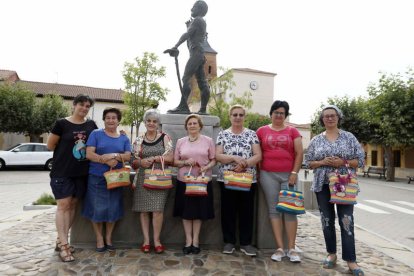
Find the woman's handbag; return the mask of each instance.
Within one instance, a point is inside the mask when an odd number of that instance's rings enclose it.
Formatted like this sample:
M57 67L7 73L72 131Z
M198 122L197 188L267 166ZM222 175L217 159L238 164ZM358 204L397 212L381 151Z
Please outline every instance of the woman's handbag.
M110 170L104 173L104 176L106 180L107 184L107 189L113 189L119 187L125 186L129 186L130 184L130 168L126 167L123 158L122 160L122 155L120 155L122 161L123 167L119 169L114 169L110 168Z
M145 170L144 181L143 187L147 189L156 190L162 190L169 189L173 188L172 179L172 171L169 169L166 170L164 167L164 160L163 156L160 156L161 162L161 169L154 169L154 165L153 163L152 169L147 169Z
M253 175L251 173L245 172L224 171L223 173L224 179L224 184L226 189L234 190L239 191L250 191L253 179Z
M329 203L348 205L357 203L357 196L359 192L359 187L356 175L352 173L347 162L344 162L348 172L348 174L344 175L340 175L337 169L329 174L329 186L331 198Z
M282 213L286 213L296 215L305 213L304 200L304 198L302 192L294 190L295 189L291 190L288 187L288 190L281 190L279 193L279 200L277 206L276 205L276 210Z
M192 166L191 165L189 171L185 176L184 174L184 179L183 181L186 185L185 195L188 196L206 196L208 195L207 188L208 183L210 180L210 178L205 176L203 171L202 175L196 176L191 175Z

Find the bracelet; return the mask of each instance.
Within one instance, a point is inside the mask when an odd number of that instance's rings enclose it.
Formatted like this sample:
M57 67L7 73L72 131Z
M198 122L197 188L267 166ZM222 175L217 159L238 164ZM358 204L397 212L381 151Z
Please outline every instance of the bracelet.
M294 171L292 171L291 174L297 175L298 173Z

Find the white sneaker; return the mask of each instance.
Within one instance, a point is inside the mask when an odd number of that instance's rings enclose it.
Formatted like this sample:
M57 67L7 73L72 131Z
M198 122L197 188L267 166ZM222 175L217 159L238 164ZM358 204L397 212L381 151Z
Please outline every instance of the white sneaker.
M300 263L301 261L300 255L294 250L296 249L290 249L287 254L287 258L288 256L290 260L290 262L295 263Z
M275 253L271 256L271 259L274 261L280 262L282 259L282 258L286 256L286 255L283 249L279 248L280 249L277 249Z
M225 244L225 245L222 252L225 254L232 254L234 252L235 248L233 244L229 243Z

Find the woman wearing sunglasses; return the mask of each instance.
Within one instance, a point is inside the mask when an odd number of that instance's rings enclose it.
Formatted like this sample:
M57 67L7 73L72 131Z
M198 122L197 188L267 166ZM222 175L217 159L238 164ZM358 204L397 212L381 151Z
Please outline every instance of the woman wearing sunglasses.
M235 105L231 107L229 112L231 127L220 132L217 139L216 148L216 160L220 163L217 180L221 188L221 221L224 243L223 254L231 254L235 251L237 221L238 219L238 227L240 250L245 254L249 256L256 256L256 248L251 245L252 241L254 210L254 200L256 188L256 165L261 159L261 151L259 141L255 132L243 126L245 115L245 110L243 106L239 105ZM252 175L252 184L249 191L236 190L232 187L225 184L224 175L225 172L233 171L237 173L244 172Z

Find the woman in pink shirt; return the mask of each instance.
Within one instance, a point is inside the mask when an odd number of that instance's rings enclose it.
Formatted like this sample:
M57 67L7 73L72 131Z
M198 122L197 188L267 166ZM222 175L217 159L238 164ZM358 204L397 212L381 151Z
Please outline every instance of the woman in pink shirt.
M207 185L207 196L185 196L186 184L183 177L191 170L191 175L197 176L203 173L211 179L212 173L212 167L216 164L215 157L215 146L213 140L209 137L200 134L203 124L200 116L196 114L190 114L185 121L185 125L188 135L177 140L174 158L174 165L179 168L177 179L176 192L174 210L174 215L182 218L186 238L186 242L182 252L185 254L196 254L200 253L199 238L202 220L214 219L213 193L211 180Z
M284 250L285 246L283 243L283 222L281 214L276 210L276 206L279 200L279 193L281 189L288 189L288 186L294 186L297 181L297 175L302 163L303 155L302 138L298 130L292 127L285 125L285 120L289 113L289 106L287 102L277 100L271 105L270 113L272 124L261 127L256 131L261 145L262 153L262 161L260 165L260 183L266 198L269 210L269 215L275 240L277 247L277 251L270 257L274 261L281 261L286 255ZM291 262L301 262L300 257L295 250L295 243L297 228L297 219L295 215L285 213L284 216L288 242L288 250L287 255Z

